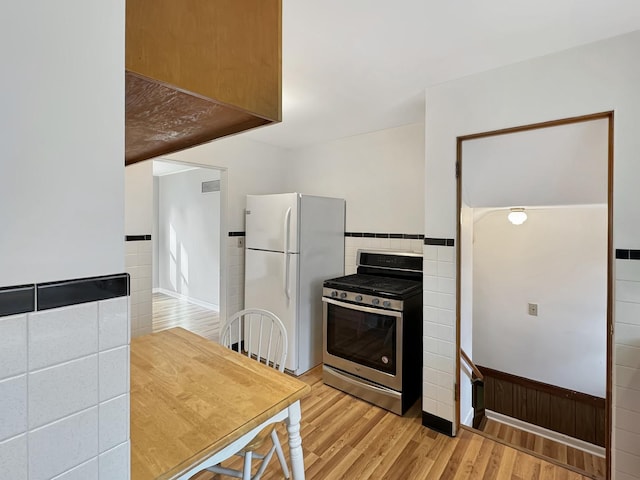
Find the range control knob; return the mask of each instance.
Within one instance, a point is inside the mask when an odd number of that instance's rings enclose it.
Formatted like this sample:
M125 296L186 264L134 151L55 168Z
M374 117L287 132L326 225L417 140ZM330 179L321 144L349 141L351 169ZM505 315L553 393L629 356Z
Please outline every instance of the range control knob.
M347 297L347 293L345 292L341 292L340 294L340 298L343 299L345 299Z
M374 298L372 301L372 304L375 305L379 305L380 301L378 298Z
M383 305L385 308L389 308L391 306L391 302L389 301L383 301Z
M355 298L355 300L361 302L363 299L362 295L357 295Z
M338 292L334 290L334 291L331 292L331 297L336 297L338 296Z

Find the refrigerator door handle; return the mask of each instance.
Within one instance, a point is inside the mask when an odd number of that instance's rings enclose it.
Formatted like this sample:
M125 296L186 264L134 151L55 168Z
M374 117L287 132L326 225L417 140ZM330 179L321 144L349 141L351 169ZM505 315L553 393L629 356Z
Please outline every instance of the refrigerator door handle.
M291 207L289 207L285 215L284 224L284 245L283 250L284 272L283 278L284 284L284 292L287 299L290 299L289 276L289 251L290 245L289 241L290 233Z

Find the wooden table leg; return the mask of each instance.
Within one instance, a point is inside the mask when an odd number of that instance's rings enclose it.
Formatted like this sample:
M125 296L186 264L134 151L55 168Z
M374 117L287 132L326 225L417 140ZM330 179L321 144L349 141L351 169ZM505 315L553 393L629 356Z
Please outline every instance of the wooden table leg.
M300 425L301 415L300 402L298 401L289 406L288 409L287 428L288 432L291 462L293 480L305 480L304 463L302 446L302 440L300 434Z

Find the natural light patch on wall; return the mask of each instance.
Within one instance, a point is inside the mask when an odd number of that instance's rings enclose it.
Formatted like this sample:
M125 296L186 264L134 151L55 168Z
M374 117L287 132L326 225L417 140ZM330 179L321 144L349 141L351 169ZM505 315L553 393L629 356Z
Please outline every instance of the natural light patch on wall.
M169 280L174 290L177 290L177 284L178 286L177 277L177 242L175 229L171 223L169 226L169 257L168 261L169 267Z
M179 292L183 295L188 296L189 292L189 255L183 243L180 246L180 288Z

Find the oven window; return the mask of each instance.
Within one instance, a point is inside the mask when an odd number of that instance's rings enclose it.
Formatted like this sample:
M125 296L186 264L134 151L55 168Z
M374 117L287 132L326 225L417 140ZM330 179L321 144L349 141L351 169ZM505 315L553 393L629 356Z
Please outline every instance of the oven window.
M328 304L327 321L327 351L332 355L394 375L396 374L396 327L397 317L380 314L368 313L331 304Z

